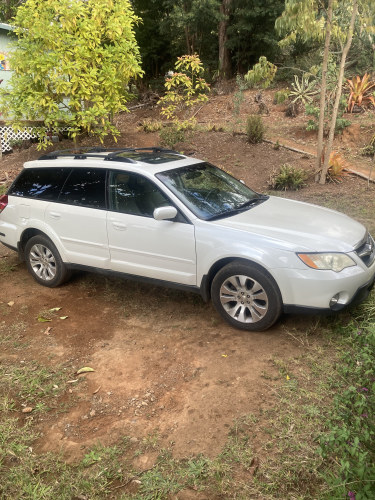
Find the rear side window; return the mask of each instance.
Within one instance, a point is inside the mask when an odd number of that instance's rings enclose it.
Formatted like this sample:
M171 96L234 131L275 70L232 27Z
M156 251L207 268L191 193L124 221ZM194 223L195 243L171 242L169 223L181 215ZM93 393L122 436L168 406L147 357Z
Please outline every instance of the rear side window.
M30 198L35 198L43 200L56 200L70 172L71 168L39 168L37 169L31 168L29 169L24 169L11 187L8 193L9 195Z
M72 170L60 194L58 201L62 203L93 208L102 209L106 209L105 194L105 188L106 170L102 169L91 169L80 168Z

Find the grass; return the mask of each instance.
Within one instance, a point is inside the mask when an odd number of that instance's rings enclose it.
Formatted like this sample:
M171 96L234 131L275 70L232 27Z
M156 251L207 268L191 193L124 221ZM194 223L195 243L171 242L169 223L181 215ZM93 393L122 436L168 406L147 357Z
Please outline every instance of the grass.
M0 275L3 275L14 272L16 269L16 267L19 263L17 255L15 253L8 257L9 256L0 257Z

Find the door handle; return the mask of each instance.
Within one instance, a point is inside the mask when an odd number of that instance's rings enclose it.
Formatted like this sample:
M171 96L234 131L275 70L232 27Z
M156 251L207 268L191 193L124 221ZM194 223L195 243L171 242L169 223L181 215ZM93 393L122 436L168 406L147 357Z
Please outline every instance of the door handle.
M50 217L54 219L59 219L61 218L61 214L57 212L49 212Z
M127 226L124 224L117 222L112 222L113 226L115 229L123 231L127 229Z

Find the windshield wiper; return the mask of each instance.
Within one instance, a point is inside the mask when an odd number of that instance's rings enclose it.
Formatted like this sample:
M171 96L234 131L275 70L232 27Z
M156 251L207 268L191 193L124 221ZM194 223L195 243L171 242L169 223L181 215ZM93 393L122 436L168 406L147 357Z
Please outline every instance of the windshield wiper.
M247 208L251 206L254 206L264 201L270 197L266 195L260 195L258 197L247 201L235 209L233 210L236 211L240 211Z
M204 220L210 221L225 217L228 217L235 214L246 210L263 202L269 198L269 196L265 195L259 195L258 197L247 201L239 206L235 208L221 212L218 213L211 216Z

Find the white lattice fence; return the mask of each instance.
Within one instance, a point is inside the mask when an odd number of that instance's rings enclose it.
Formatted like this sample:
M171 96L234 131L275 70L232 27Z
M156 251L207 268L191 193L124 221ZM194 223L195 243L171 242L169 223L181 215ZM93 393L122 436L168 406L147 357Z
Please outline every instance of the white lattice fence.
M38 138L32 131L32 127L25 127L21 129L15 131L12 127L6 126L0 126L0 135L2 152L5 152L13 150L10 144L10 141L15 140L28 140ZM53 130L57 132L55 133L57 134L69 131L69 127L61 127Z
M2 126L0 129L0 135L2 151L3 152L11 151L13 149L10 145L9 141L14 140L28 140L36 137L36 135L32 133L32 127L27 127L20 129L16 131L11 128L13 127L6 126Z

